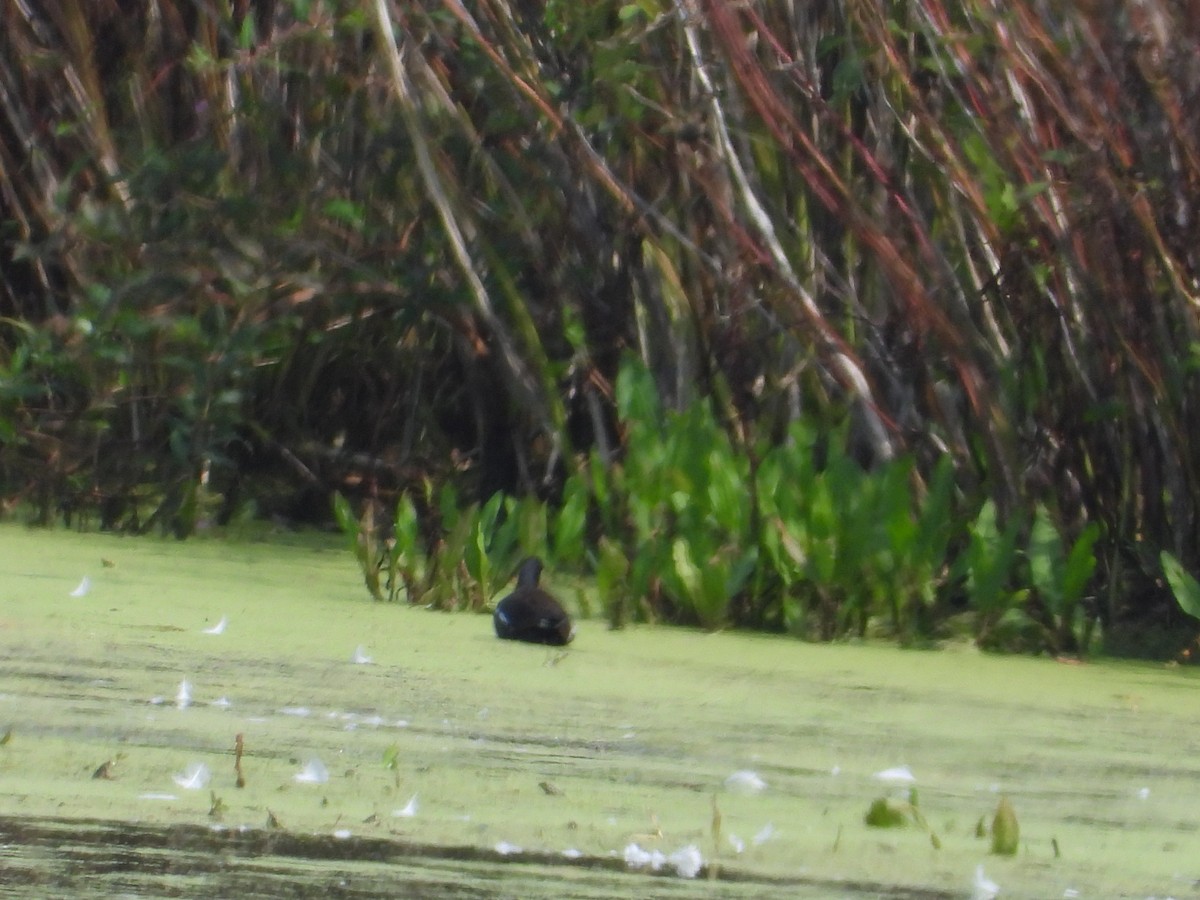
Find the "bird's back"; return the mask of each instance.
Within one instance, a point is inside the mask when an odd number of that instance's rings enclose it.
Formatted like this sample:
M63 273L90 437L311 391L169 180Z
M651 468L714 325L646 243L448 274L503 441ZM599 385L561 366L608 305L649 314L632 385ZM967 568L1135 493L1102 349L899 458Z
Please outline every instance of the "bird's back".
M573 632L569 615L557 600L539 587L521 586L497 605L494 614L494 623L497 636L506 639L553 645L566 645L572 640Z

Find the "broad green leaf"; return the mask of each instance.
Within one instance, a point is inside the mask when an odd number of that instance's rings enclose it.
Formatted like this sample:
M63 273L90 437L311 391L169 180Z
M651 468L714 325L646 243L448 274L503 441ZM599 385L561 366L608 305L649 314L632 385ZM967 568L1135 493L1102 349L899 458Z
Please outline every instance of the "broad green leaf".
M1166 579L1181 609L1186 613L1194 618L1200 619L1200 582L1188 572L1184 568L1177 558L1167 551L1162 551L1160 555L1160 562Z
M1063 598L1067 604L1074 604L1081 598L1095 570L1096 565L1095 546L1101 532L1098 523L1092 522L1085 527L1076 540L1064 564L1062 576L1063 580L1062 587Z

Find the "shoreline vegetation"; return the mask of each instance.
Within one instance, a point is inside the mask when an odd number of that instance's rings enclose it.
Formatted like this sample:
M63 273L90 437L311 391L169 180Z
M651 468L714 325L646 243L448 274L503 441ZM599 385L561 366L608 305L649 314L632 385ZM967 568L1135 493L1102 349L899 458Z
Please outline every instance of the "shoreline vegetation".
M917 646L968 633L984 647L1071 657L1100 653L1186 661L1195 656L1199 603L1178 594L1200 570L1199 328L1200 18L1164 1L1004 6L961 2L779 4L668 0L464 4L439 2L86 3L4 3L0 32L0 512L124 533L178 535L273 518L324 525L337 492L375 546L362 571L370 594L478 608L507 570L493 543L437 558L463 528L495 539L509 513L550 549L551 570L593 578L608 619L761 630L826 641L869 635ZM417 535L388 586L383 546L407 527Z

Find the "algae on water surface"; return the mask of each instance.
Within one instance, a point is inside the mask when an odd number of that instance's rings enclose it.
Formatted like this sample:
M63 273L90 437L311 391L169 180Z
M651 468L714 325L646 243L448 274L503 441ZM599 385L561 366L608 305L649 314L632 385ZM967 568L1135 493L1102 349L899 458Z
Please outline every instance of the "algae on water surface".
M52 880L73 871L81 884L137 894L210 894L214 880L246 897L274 892L366 894L393 878L433 896L600 896L643 894L622 855L630 843L666 854L694 843L729 896L962 896L980 862L1007 897L1188 895L1200 874L1195 851L1200 818L1189 798L1200 774L1194 672L1131 664L1060 665L1050 661L986 656L964 649L920 653L879 646L823 646L764 636L637 628L615 633L587 621L567 654L494 640L489 619L363 601L349 554L322 538L283 538L275 543L187 542L31 531L0 525L0 726L0 816L10 851L0 860L0 873L46 878L48 894L73 889ZM918 828L878 831L862 824L870 802L895 790L871 775L903 763L916 775L922 812L942 849ZM974 825L994 810L1002 793L1020 818L1020 852L992 858ZM712 886L675 878L654 881L655 896L708 895ZM175 781L199 763L212 775L202 790L186 789ZM295 778L314 757L329 771L324 784ZM727 777L751 770L766 787L738 792ZM245 788L236 787L234 746L243 735ZM162 852L186 840L192 849L163 863ZM353 662L360 645L370 664ZM224 617L224 632L205 633Z

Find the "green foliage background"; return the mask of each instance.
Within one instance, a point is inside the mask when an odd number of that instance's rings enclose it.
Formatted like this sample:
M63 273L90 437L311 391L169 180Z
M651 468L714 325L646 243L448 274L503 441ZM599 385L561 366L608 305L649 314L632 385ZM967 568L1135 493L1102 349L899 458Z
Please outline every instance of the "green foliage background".
M373 504L430 560L450 534L470 582L444 601L476 607L505 575L511 549L543 539L557 562L594 571L614 622L637 616L777 628L820 637L865 632L878 621L906 639L931 634L965 608L984 641L1073 652L1134 622L1172 630L1182 617L1161 574L1160 552L1197 571L1198 526L1196 213L1200 206L1200 23L1179 4L881 3L483 2L101 2L49 0L2 6L0 43L0 494L48 523L59 511L117 529L191 531L246 515L327 516L331 490L355 499L344 526ZM425 570L393 555L371 592L384 597ZM511 546L489 544L521 507L524 527ZM387 555L384 534L364 557L368 571Z

